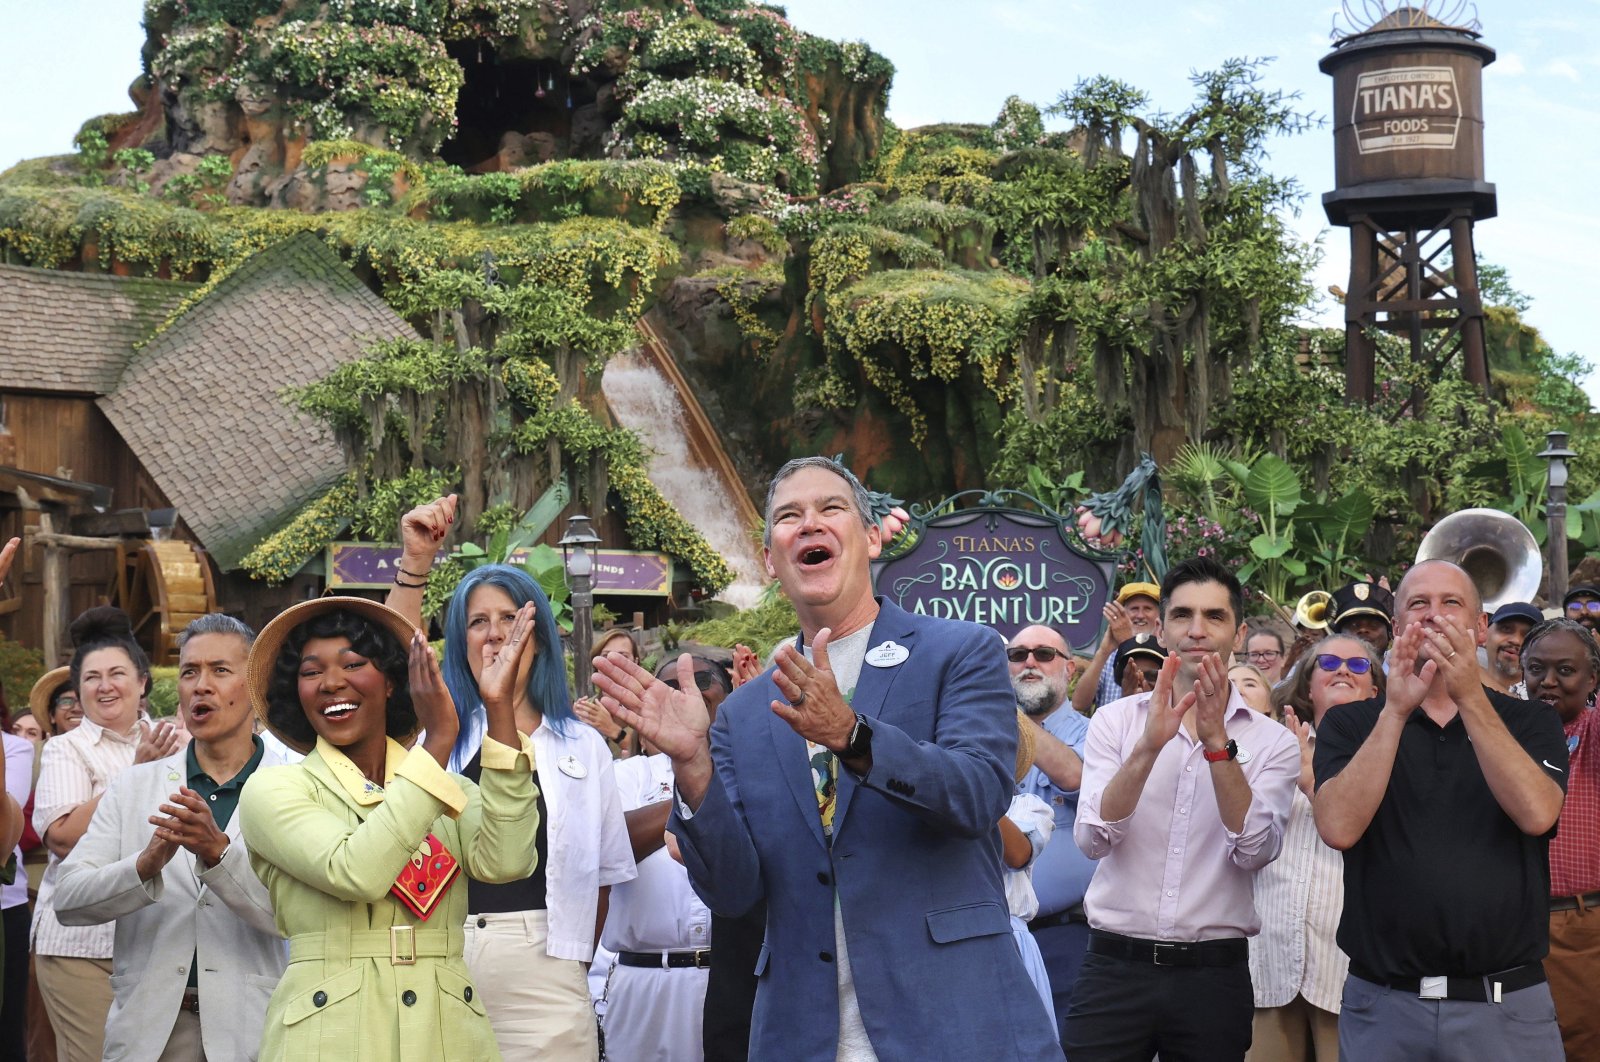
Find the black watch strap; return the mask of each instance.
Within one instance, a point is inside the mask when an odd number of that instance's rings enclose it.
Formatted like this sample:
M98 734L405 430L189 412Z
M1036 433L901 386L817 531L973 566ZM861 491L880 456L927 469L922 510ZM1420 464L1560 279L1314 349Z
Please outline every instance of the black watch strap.
M870 758L871 750L872 728L866 717L858 713L856 717L856 721L842 756L848 758Z

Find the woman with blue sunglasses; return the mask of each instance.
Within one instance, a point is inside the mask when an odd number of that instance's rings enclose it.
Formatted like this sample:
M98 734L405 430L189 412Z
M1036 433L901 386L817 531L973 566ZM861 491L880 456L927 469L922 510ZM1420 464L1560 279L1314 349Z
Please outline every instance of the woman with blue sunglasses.
M1262 869L1256 879L1256 904L1262 923L1261 933L1250 941L1250 966L1256 1006L1250 1059L1304 1058L1332 1062L1338 1058L1337 1012L1349 962L1334 940L1343 904L1343 858L1319 838L1312 813L1312 745L1317 724L1336 706L1384 695L1386 679L1373 649L1355 636L1335 635L1324 639L1306 651L1273 699L1287 708L1283 719L1300 741L1302 756L1301 784L1295 796L1280 858Z

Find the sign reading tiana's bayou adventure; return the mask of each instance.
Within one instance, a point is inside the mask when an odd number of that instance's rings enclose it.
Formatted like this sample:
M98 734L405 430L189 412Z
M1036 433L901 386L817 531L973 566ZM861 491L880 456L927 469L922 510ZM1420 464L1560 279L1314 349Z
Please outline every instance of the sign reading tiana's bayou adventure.
M1071 541L1069 526L1055 516L992 505L950 511L952 500L934 509L932 516L914 516L904 534L914 543L910 549L874 566L876 590L910 612L991 625L1008 639L1024 627L1038 624L1055 628L1074 649L1091 650L1100 636L1112 580L1113 557L1088 553ZM985 502L999 502L999 497L987 496Z

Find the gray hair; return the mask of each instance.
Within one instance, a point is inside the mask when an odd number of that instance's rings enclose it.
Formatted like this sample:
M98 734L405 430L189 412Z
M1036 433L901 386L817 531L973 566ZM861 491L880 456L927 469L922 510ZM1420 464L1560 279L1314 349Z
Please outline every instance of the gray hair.
M793 459L782 466L771 480L766 497L764 509L765 524L763 534L763 546L771 548L772 514L777 487L782 481L803 470L811 468L820 468L841 478L849 487L853 503L865 527L870 528L873 524L870 495L858 478L838 460L820 455Z
M224 634L237 636L244 640L247 646L252 645L256 636L255 632L247 625L236 618L223 613L209 613L192 620L177 638L177 644L180 650L194 637L213 634Z

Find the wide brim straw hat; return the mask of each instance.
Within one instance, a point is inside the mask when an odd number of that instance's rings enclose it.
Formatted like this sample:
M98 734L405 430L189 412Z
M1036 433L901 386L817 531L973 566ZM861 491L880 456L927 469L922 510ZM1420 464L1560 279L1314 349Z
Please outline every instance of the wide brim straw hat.
M1035 737L1031 721L1019 708L1017 712L1018 732L1018 745L1015 769L1015 779L1019 784L1032 767L1035 759Z
M38 722L44 735L48 737L54 734L49 716L50 703L58 691L70 683L70 667L62 666L49 671L39 678L30 690L29 699L31 712Z
M305 754L312 747L293 739L273 725L268 714L268 694L279 653L293 631L318 616L337 611L351 612L373 622L396 638L404 651L408 649L416 627L398 612L379 602L352 596L327 596L299 603L279 614L257 635L247 662L246 678L252 708L262 725L287 746Z

